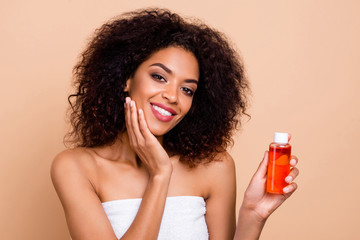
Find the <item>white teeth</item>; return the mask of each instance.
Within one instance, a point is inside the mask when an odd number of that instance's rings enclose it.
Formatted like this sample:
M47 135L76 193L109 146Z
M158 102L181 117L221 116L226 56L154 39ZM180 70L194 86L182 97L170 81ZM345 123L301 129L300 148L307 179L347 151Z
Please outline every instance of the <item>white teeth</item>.
M162 115L165 116L171 116L172 114L164 109L159 107L155 105L152 105L152 107Z

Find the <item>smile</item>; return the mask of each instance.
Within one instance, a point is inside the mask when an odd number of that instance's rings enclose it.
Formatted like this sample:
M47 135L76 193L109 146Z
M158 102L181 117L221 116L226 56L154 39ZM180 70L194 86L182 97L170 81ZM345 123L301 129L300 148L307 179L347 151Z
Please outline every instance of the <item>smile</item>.
M152 107L162 115L165 116L171 116L172 114L168 111L166 111L166 110L155 105L152 105Z
M155 117L159 120L164 122L168 122L172 120L173 119L175 115L177 115L176 111L171 108L170 108L158 103L151 103L151 109Z

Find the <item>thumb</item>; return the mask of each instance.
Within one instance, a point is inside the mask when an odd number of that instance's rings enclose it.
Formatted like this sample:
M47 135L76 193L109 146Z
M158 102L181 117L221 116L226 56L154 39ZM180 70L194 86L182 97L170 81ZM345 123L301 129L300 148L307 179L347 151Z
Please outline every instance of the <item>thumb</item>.
M268 151L265 151L263 159L260 163L258 168L256 172L256 176L257 174L258 176L263 178L266 177L267 173L268 163Z

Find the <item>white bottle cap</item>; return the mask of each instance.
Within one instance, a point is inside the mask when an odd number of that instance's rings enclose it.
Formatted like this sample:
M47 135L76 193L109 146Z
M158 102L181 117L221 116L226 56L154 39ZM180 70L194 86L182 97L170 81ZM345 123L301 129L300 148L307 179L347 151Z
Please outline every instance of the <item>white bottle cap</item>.
M279 143L285 144L288 143L288 139L289 135L290 134L286 133L275 132L274 135L274 142Z

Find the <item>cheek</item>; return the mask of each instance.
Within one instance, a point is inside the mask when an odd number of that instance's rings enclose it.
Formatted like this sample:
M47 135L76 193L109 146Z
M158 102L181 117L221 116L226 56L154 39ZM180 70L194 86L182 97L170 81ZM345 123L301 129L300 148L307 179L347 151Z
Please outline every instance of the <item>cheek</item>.
M148 84L137 84L137 85L132 87L129 92L129 95L133 100L138 101L148 97L154 94L154 90L152 86Z
M184 99L183 102L183 114L184 112L183 116L184 115L183 117L188 114L192 106L192 103L193 99L189 100L190 99Z
M129 93L130 97L133 96L133 97L137 95L143 94L144 90L149 86L147 86L146 75L141 73L137 73L130 81L128 85L129 85Z

